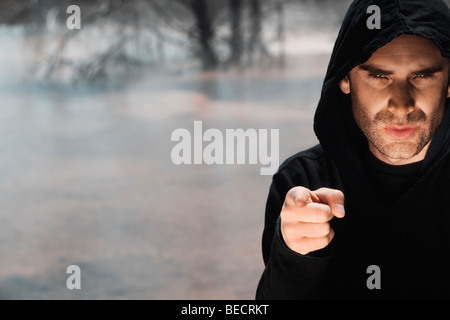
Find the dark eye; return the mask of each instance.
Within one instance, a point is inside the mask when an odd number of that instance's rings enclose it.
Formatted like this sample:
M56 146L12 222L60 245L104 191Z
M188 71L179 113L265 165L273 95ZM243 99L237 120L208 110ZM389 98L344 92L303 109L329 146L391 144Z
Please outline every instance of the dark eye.
M385 74L375 73L370 73L369 75L374 78L377 79L381 80L385 79L389 79L388 78Z
M421 79L430 78L434 75L430 73L424 73L422 74L418 74L413 77L416 79Z

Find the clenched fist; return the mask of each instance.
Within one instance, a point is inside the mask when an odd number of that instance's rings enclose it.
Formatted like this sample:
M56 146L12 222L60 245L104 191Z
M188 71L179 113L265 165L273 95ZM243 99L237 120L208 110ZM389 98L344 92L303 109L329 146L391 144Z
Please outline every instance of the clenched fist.
M341 218L345 216L344 203L344 194L339 190L326 188L322 188L312 191L304 187L293 187L287 194L281 212L281 231L283 239L288 247L297 253L304 254L324 248L330 243L334 236L334 231L330 226L329 221L334 217Z

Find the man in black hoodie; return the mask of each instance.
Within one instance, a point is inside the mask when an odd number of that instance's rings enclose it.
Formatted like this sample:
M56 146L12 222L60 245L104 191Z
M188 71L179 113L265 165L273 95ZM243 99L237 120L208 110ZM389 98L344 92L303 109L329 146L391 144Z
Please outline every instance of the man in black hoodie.
M262 246L265 269L257 289L256 299L369 298L450 298L450 206L447 197L450 192L450 10L442 0L356 0L350 7L344 20L333 51L314 119L314 130L321 144L293 156L284 162L274 176L267 202ZM377 5L381 11L381 29L368 27L368 7Z

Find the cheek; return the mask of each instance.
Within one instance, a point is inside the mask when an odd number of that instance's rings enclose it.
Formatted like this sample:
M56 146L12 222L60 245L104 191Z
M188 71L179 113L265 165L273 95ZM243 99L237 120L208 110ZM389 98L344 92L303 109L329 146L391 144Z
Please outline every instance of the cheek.
M374 125L374 121L375 113L371 109L365 102L364 99L362 99L355 94L352 94L352 109L355 121L361 130L365 132Z
M355 81L351 83L351 93L358 102L363 105L369 110L374 110L386 107L389 100L390 93L389 92L389 88L380 81L379 82L368 79L364 77L358 77Z
M438 90L431 88L429 90L425 90L418 92L415 99L416 105L422 109L426 114L434 114L443 113L446 104L447 94L448 88Z
M389 95L385 92L374 89L372 87L364 85L364 82L360 82L356 87L352 87L351 95L353 112L358 114L359 118L373 119L376 113L377 113L385 107L386 107L389 100Z
M450 79L446 79L445 75L440 75L428 80L419 81L414 83L413 82L417 97L431 104L437 104L441 101L445 101L448 97L450 92L450 82L449 84Z

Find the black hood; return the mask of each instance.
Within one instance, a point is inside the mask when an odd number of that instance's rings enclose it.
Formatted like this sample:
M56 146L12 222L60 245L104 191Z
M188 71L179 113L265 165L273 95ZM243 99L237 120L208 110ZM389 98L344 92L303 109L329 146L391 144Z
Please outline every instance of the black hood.
M369 59L372 53L392 40L402 34L413 34L432 40L441 51L443 56L450 57L450 10L442 0L356 0L351 5L344 19L337 39L335 44L324 82L320 100L314 118L314 129L322 147L332 158L343 176L349 183L356 184L360 188L365 186L360 184L367 179L361 179L365 174L362 160L368 147L366 138L356 124L352 115L350 95L346 95L339 89L339 83L351 69ZM443 121L439 127L427 153L422 169L422 175L447 154L450 146L450 124L449 99L447 99L447 106ZM370 5L377 5L381 11L381 29L368 29L366 20L372 15L366 11Z

